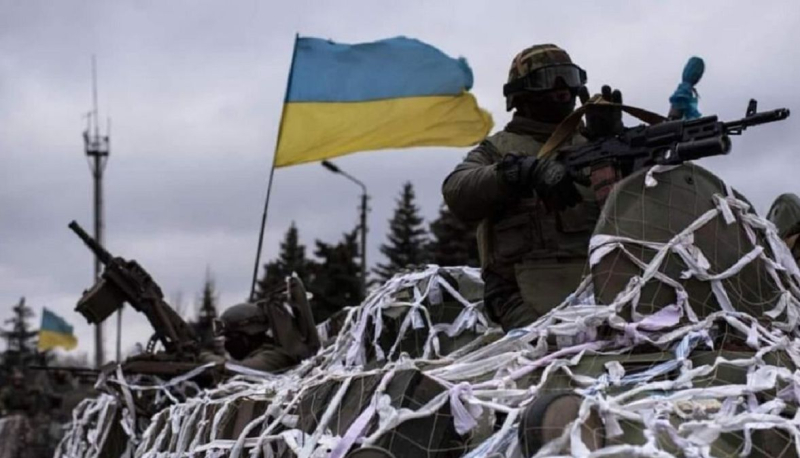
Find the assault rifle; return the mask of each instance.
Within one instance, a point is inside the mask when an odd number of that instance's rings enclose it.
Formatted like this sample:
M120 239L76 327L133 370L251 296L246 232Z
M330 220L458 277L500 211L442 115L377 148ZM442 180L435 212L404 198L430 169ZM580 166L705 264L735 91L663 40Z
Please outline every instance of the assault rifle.
M719 121L717 116L708 116L690 120L668 121L648 126L644 125L623 130L620 134L586 144L558 148L559 159L575 177L585 177L598 166L611 165L624 177L640 169L654 165L675 165L688 161L716 155L727 154L731 148L730 135L740 135L749 127L784 120L790 116L790 109L782 108L766 112L757 112L757 100L751 99L744 118L729 122Z
M75 309L91 324L101 323L127 302L137 311L144 314L155 331L147 344L145 353L128 359L123 365L123 370L127 372L168 377L179 375L197 367L200 348L199 342L192 328L164 301L162 290L149 274L135 261L113 256L73 220L68 227L77 234L104 266L102 276L93 287L84 292ZM166 351L155 353L155 345L159 340Z

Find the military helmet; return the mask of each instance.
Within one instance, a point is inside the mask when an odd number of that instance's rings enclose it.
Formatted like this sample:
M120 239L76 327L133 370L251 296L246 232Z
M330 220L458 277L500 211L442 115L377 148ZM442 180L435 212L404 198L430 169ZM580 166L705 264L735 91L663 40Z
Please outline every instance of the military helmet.
M711 172L695 164L687 163L674 169L653 175L657 182L655 186L646 185L647 169L640 170L617 183L607 198L593 236L603 235L650 242L667 243L707 212L716 208L715 195L726 195L726 184ZM707 272L712 275L721 273L736 263L755 247L740 217L729 225L721 214L692 232L693 245L701 251L708 263ZM776 305L781 297L781 291L769 274L764 260L757 258L743 267L739 272L721 280L731 306L737 311L759 316ZM642 269L627 257L626 251L648 264L654 258L656 251L640 244L621 241L623 249L615 248L591 267L595 296L601 303L610 304L630 283L631 278L642 275ZM679 255L670 250L662 261L659 271L681 285L688 295L689 305L701 319L723 308L716 300L710 282L684 276L688 267ZM674 289L653 278L643 286L636 311L645 314L650 314L679 300ZM629 322L633 319L628 307L619 314ZM764 246L768 246L761 233L756 233L756 242ZM736 198L748 203L744 197L734 191Z
M217 334L241 333L249 335L254 335L267 332L269 329L269 322L266 315L258 305L251 303L242 303L228 308L222 314L217 322L220 329L217 329Z
M549 90L555 87L557 79L561 78L568 87L576 89L586 84L586 72L573 63L568 53L554 44L539 44L525 49L515 56L510 67L507 84L502 87L507 100L507 109L511 111L514 95L529 91Z

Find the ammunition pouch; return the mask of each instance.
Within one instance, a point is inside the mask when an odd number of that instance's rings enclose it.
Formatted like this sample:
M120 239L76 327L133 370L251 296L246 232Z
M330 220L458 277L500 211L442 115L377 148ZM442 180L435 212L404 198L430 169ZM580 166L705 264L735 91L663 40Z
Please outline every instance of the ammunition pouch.
M587 199L575 206L558 212L548 212L539 198L521 199L516 206L506 212L504 218L486 222L484 228L484 268L490 266L498 273L510 279L514 277L514 265L526 260L554 260L572 262L582 262L587 255L589 241L600 211L596 201ZM588 188L579 187L582 194L593 192Z
M544 244L540 228L538 226L539 221L537 217L536 204L532 199L527 199L526 203L521 203L519 213L491 224L490 243L492 264L507 265L518 262L525 256L531 254L536 247L542 248Z
M85 290L76 307L76 311L86 318L89 324L96 324L101 323L111 315L122 307L125 301L125 294L113 281L109 281L103 275L89 290Z

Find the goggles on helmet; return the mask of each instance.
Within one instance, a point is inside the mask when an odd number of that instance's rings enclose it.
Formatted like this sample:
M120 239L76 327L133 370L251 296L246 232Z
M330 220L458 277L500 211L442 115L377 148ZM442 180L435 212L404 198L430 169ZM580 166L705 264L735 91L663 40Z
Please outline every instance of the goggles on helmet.
M576 65L572 64L557 64L539 68L531 72L523 77L510 82L504 85L503 90L504 96L508 96L522 92L531 91L544 91L554 89L559 78L570 88L578 88L585 85L587 81L587 75L585 71Z
M246 330L247 327L254 324L265 327L266 333L271 336L271 332L268 321L263 317L254 317L247 319L238 321L234 323L229 323L224 320L216 318L212 320L212 332L216 337L220 337L237 333L250 334L254 333Z
M242 331L242 327L243 327L254 322L262 323L263 321L246 320L243 324L232 325L228 324L223 320L215 319L212 322L212 330L214 337L236 338L239 335L246 336L249 334ZM265 332L265 335L270 338L275 338L272 330L268 328Z

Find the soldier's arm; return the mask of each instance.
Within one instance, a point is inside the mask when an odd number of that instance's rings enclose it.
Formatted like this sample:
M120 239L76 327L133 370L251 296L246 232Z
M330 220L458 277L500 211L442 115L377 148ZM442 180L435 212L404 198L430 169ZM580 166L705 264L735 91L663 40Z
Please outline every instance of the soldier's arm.
M266 348L252 354L246 358L237 361L233 361L234 364L265 372L278 372L298 364L296 360L287 354L276 348Z
M498 210L499 206L514 199L514 195L511 190L500 181L495 167L501 156L489 146L482 143L470 152L467 156L444 181L442 189L444 199L451 211L461 220L470 222L477 221L488 217Z

